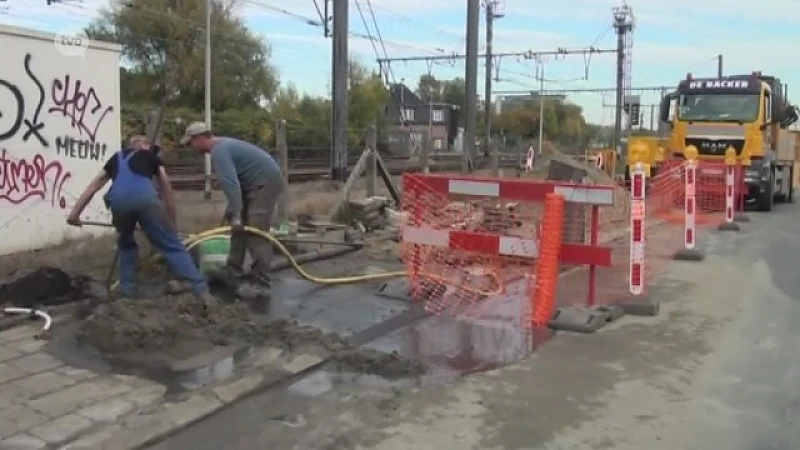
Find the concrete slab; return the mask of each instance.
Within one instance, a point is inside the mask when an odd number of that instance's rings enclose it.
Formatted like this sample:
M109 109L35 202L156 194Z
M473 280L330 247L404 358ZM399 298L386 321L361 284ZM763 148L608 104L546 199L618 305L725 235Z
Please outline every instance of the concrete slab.
M11 436L21 433L37 425L47 422L51 418L46 415L29 407L20 405L15 405L4 408L0 411L0 437Z
M29 392L36 395L40 395L57 390L76 383L75 380L66 376L53 371L48 371L14 381L12 384Z
M38 438L51 444L57 444L65 442L76 435L80 432L90 427L93 423L92 421L76 414L68 414L30 429L30 434Z

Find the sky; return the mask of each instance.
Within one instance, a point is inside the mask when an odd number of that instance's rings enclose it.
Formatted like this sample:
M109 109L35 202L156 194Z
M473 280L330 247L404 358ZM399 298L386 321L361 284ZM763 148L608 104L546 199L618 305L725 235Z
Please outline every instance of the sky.
M800 58L796 58L796 42L800 34L800 0L761 0L756 3L739 0L628 0L635 16L631 84L635 87L674 86L690 72L696 77L715 77L717 70L717 55L722 54L725 74L745 74L757 70L774 75L790 85L790 101L794 85L800 90ZM466 0L350 0L350 52L368 66L377 70L376 58L440 55L465 52ZM588 48L615 49L617 40L612 25L612 7L622 5L614 0L564 0L557 2L538 0L499 0L504 16L495 21L494 52L499 53ZM317 7L322 11L324 0L243 0L241 0L238 11L251 30L266 39L283 83L293 83L300 91L327 96L330 87L331 41L325 38ZM0 23L57 32L78 29L88 23L109 0L66 0L65 4L46 6L46 0L0 0ZM545 89L613 88L615 84L615 54L595 54L589 60L580 55L542 59ZM535 61L511 57L495 59L495 93L523 93L539 90ZM390 80L415 86L419 76L428 73L438 78L464 77L464 60L452 60L431 64L423 61L391 63ZM581 106L588 121L604 125L613 124L613 93L583 93L568 95L569 101ZM643 92L641 100L645 126L649 126L651 107L659 102L659 92ZM485 62L479 62L478 93L483 94ZM485 27L482 15L479 43L483 51ZM377 36L376 25L383 43L363 38L367 35Z

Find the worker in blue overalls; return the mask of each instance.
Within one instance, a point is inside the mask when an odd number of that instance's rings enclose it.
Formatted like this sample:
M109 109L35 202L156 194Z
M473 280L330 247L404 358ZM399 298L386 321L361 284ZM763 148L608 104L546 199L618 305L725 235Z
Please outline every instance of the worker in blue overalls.
M131 139L131 146L116 153L106 162L103 169L92 181L76 202L67 219L69 225L82 226L80 216L93 197L110 179L113 183L105 197L106 203L112 213L112 221L118 235L120 290L123 297L134 298L139 294L136 283L136 268L138 260L138 248L134 235L137 223L155 249L162 254L169 268L179 280L178 284L185 285L208 305L217 304L210 292L207 283L180 238L175 227L176 210L174 195L161 159L151 150L147 137L139 136ZM158 185L158 191L153 181L154 177ZM176 291L174 282L170 290Z

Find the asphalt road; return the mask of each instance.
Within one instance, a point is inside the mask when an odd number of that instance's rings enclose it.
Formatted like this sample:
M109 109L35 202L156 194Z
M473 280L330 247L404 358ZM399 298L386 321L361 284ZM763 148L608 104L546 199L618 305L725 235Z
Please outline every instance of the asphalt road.
M663 311L657 318L625 318L592 336L561 334L524 362L494 372L474 375L452 384L399 391L347 385L316 397L295 392L275 392L252 398L153 447L157 449L363 449L487 449L752 450L800 450L800 277L800 204L779 206L772 214L753 213L741 232L728 234L704 232L698 237L708 258L700 263L673 263L651 293L663 300Z

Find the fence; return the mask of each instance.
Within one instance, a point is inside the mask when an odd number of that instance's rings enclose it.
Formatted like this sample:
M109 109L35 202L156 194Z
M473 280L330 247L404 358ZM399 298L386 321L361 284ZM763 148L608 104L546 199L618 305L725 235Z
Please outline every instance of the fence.
M686 160L663 162L657 175L647 178L644 165L636 160L638 153L633 151L630 196L626 222L603 220L604 210L614 212L616 186L513 179L494 179L460 176L405 174L403 182L405 225L403 232L402 257L407 266L412 300L424 302L426 309L433 314L481 319L496 320L506 324L521 318L524 327L535 330L547 323L554 328L593 332L617 314L657 315L659 303L649 296L652 283L673 260L702 261L701 244L713 226L721 230L738 230L736 210L741 207L744 190L742 165L730 150L724 162L699 161L689 148ZM462 326L446 321L450 328ZM475 362L474 353L467 360Z
M610 249L599 245L600 207L614 205L614 186L601 186L533 181L514 179L504 180L459 176L404 174L403 193L407 222L404 228L402 256L408 268L412 299L424 301L427 310L436 314L445 313L462 316L491 316L508 304L517 302L518 311L507 315L521 317L525 326L546 324L552 316L555 306L557 281L561 266L590 265L589 292L593 292L597 267L610 264ZM573 240L565 243L564 237L569 235L569 225L564 221L567 205L581 205L591 209L589 243Z
M600 280L594 293L588 292L587 306L617 304L635 309L642 305L636 302L645 301L652 314L657 312L657 306L647 299L653 280L663 273L672 260L699 261L703 259L702 243L713 229L738 230L736 211L743 208L743 170L735 155L728 154L727 161L699 161L688 148L685 153L689 159L664 161L656 175L646 179L643 165L635 163L635 154L631 155L633 166L630 185L631 203L627 227L601 226L604 242L611 250L611 263L607 266L597 267L595 277ZM584 294L585 279L593 276L585 271L576 271L563 276L559 283L558 303L562 306L582 305L581 300Z

